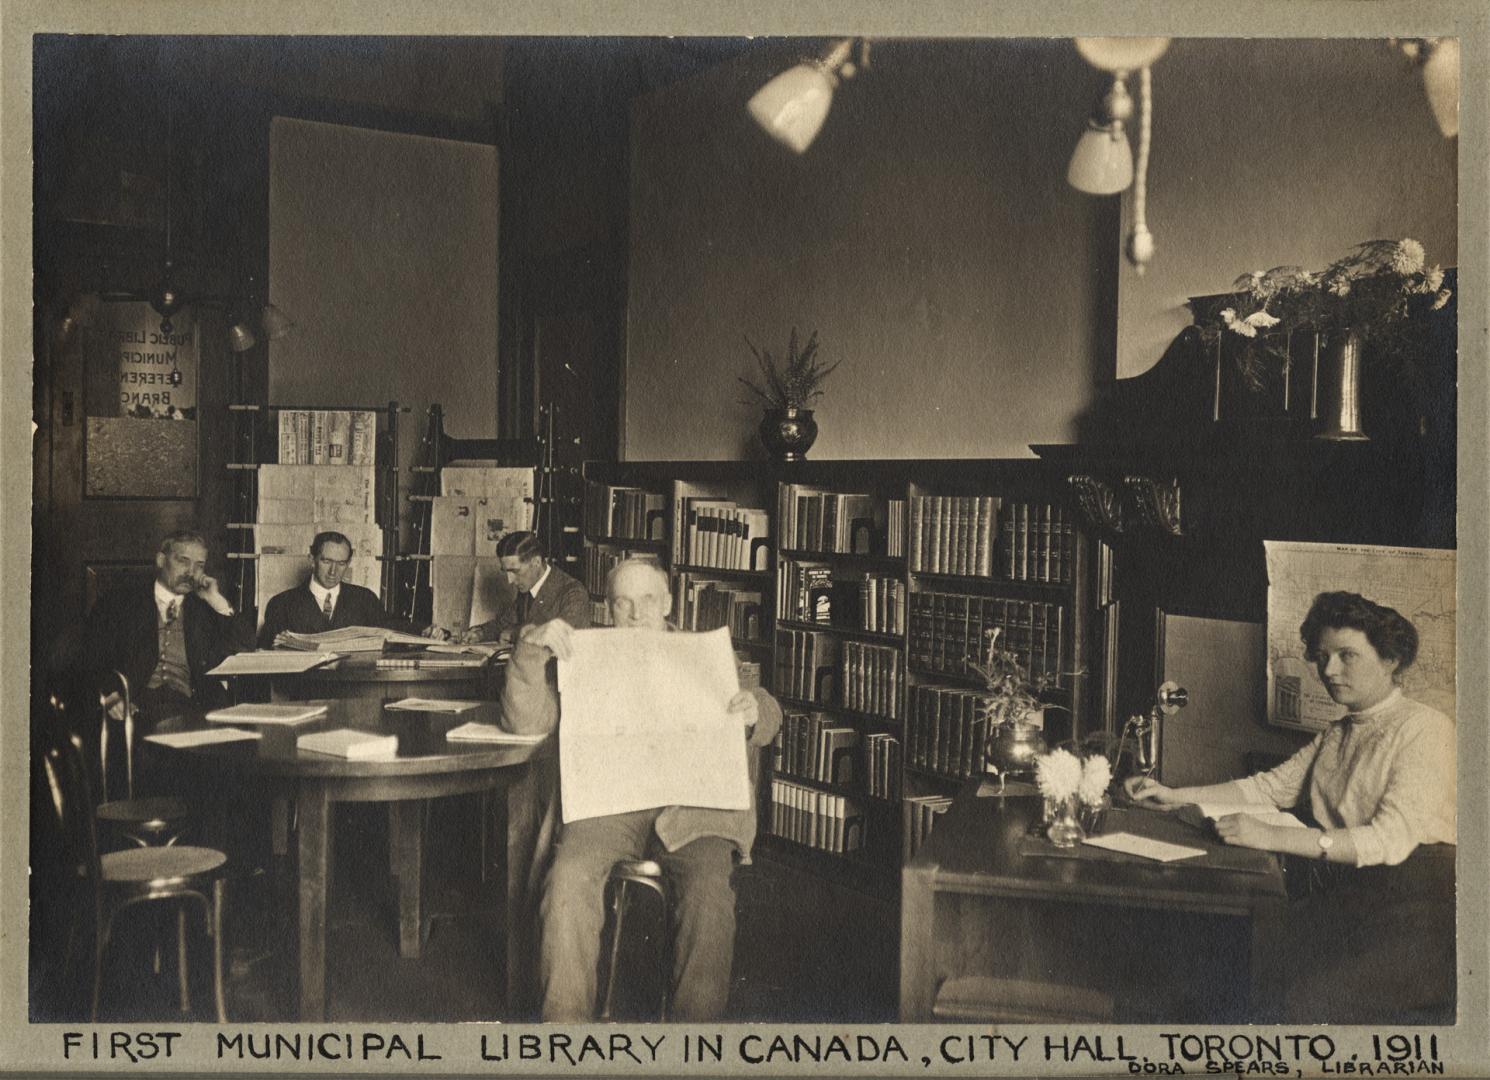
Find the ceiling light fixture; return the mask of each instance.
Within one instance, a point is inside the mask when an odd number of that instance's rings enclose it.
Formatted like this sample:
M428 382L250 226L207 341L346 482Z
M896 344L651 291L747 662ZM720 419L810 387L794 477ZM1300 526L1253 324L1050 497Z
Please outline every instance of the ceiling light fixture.
M819 133L827 116L839 78L850 79L861 69L868 66L868 42L861 38L858 66L850 59L855 39L837 41L825 55L798 64L775 76L750 98L747 108L752 118L769 135L798 154L805 153Z
M1425 90L1432 113L1443 137L1452 138L1457 136L1459 128L1460 64L1460 46L1457 38L1430 38L1426 39L1404 39L1397 43L1403 52L1420 66Z

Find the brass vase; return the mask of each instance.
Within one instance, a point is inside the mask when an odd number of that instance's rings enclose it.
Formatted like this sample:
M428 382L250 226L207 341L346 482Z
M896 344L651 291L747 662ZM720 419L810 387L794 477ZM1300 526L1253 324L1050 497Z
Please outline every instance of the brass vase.
M813 411L809 409L789 408L780 410L766 410L758 430L763 444L771 456L783 461L792 462L804 460L818 433L818 427L813 418Z
M1033 776L1036 760L1049 749L1040 726L1030 722L1005 720L993 726L989 735L986 758L988 771L1002 779L1012 776Z
M1362 364L1364 352L1364 342L1359 332L1348 327L1329 331L1320 351L1316 387L1315 417L1323 425L1314 437L1331 441L1366 441L1369 437L1362 428Z

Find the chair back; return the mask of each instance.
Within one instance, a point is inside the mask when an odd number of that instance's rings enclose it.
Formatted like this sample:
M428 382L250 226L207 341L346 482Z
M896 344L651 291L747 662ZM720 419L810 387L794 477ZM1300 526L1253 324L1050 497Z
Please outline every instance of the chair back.
M102 803L118 798L134 799L133 755L134 747L134 712L132 706L129 681L121 671L113 670L106 675L98 693L99 726L98 733L98 786ZM111 769L110 753L111 733L116 730L121 734L124 776L122 786L117 776L111 781L111 773L116 773L118 769ZM123 722L111 722L109 698L117 694L122 707Z
M39 739L32 744L39 749L42 799L50 813L61 847L57 854L66 879L84 881L96 886L101 880L100 860L95 819L95 807L87 774L81 737L65 731L61 722L54 722L38 730Z

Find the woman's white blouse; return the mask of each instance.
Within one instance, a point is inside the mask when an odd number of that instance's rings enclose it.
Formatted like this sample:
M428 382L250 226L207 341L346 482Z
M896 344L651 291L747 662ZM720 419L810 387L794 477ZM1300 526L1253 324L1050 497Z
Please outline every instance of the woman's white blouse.
M1454 723L1442 714L1395 691L1371 709L1346 715L1278 767L1239 781L1249 801L1266 802L1283 809L1297 807L1307 786L1310 810L1321 827L1347 830L1355 845L1357 866L1401 863L1419 843L1456 843L1456 760Z

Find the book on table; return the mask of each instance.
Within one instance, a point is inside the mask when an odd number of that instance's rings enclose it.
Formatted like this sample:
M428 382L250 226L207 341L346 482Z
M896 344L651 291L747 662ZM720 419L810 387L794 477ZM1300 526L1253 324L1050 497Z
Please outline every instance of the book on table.
M297 747L302 750L354 760L373 759L395 756L398 748L398 737L392 734L383 735L347 728L309 733L297 737Z
M339 653L360 652L381 652L387 644L427 647L432 643L427 638L379 627L351 626L327 631L305 634L285 630L276 639L276 647L305 651L334 651Z
M384 706L385 710L402 711L414 711L448 713L458 713L481 707L482 702L473 700L441 699L434 699L410 696L397 701L386 702Z
M451 729L446 734L447 740L455 741L499 743L522 745L534 744L542 741L548 736L547 732L526 734L509 732L495 725L475 722L468 722Z
M341 652L302 652L290 650L269 649L242 652L231 655L205 674L213 676L291 674L301 673L340 659Z
M326 703L306 702L289 704L243 703L207 712L204 717L209 721L217 723L292 725L315 719L327 713Z

